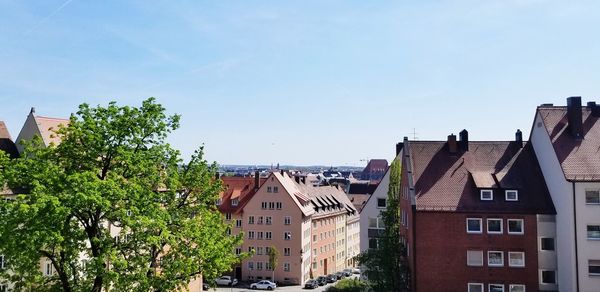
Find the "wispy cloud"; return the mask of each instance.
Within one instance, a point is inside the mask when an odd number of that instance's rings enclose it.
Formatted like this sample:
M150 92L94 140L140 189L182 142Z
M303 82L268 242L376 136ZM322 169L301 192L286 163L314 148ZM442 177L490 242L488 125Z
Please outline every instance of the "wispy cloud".
M68 5L74 0L66 0L57 8L48 15L39 21L33 26L22 35L26 36L30 34L53 17Z

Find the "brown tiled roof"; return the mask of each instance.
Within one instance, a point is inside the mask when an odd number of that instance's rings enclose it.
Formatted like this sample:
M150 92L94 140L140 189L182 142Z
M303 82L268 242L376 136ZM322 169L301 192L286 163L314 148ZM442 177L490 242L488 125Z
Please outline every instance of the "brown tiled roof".
M409 153L413 171L417 210L424 211L488 212L503 213L552 214L556 212L555 211L533 149L529 142L521 148L516 142L469 142L469 151L458 150L457 154L450 154L445 142L409 141ZM481 188L492 188L494 192L494 201L481 201L479 183ZM519 200L515 202L505 201L504 189L516 189L519 193Z
M50 145L52 142L56 145L60 143L60 138L55 133L59 128L60 125L66 126L69 122L69 119L55 118L46 117L40 116L34 116L35 120L40 132L45 145Z
M356 194L360 195L373 194L376 189L378 185L378 183L372 183L368 182L370 183L352 183L349 185L348 194Z
M566 179L572 181L600 181L600 123L597 117L591 115L591 111L587 106L582 106L583 133L583 139L576 139L570 133L568 125L567 111L567 107L553 106L540 106L537 110L551 139L554 150L560 163Z
M357 210L360 212L365 204L368 200L371 195L372 194L348 194L348 197L354 206L356 210Z
M254 195L258 189L255 189L255 177L220 177L226 190L221 193L221 205L219 206L219 210L224 213L238 213L242 211L244 207ZM238 205L233 207L231 204L231 200L236 198L239 200ZM259 178L259 188L266 180L266 178Z
M368 163L363 172L378 171L386 171L388 166L388 164L387 160L383 159L370 159Z
M15 158L19 156L19 154L15 144L12 139L4 122L0 120L0 150L2 150L8 153L11 158Z

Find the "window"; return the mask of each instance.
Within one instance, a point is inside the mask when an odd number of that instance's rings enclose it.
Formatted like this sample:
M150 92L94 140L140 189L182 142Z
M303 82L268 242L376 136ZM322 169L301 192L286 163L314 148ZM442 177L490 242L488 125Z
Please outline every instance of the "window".
M232 199L231 201L231 205L233 206L237 206L239 202L239 199L235 198L237 199Z
M8 290L8 285L6 284L0 284L0 292L7 292Z
M248 269L250 270L254 270L254 262L248 262Z
M262 255L263 253L264 248L259 246L260 247L257 247L256 251L256 255Z
M46 276L52 276L53 272L53 266L51 261L50 260L46 260L44 272L45 277Z
M254 251L254 248L251 246L248 247L248 252L251 253Z
M281 210L282 208L282 202L276 202L276 209Z
M265 247L265 254L268 255L269 255L271 251L271 247Z
M313 242L316 242L317 240L317 235L313 235Z
M268 231L267 231L265 235L265 237L267 240L271 240L272 238L272 232Z
M524 233L523 228L523 219L509 219L507 220L508 228L508 233L511 234L522 234Z
M291 249L289 247L285 247L287 248L284 248L284 256L290 256L291 254Z
M502 284L489 284L488 292L504 292L504 285Z
M284 225L290 225L291 223L291 218L290 216L286 216L285 218L284 216Z
M269 202L268 205L268 209L272 210L275 209L275 203L273 202Z
M268 203L266 202L262 202L261 205L261 209L267 209Z
M480 199L486 201L486 200L488 201L493 200L493 191L491 190L481 190L480 193Z
M519 284L510 284L509 287L509 292L525 292L525 285Z
M236 219L236 227L241 228L242 226L242 220L240 219Z
M503 252L501 251L488 251L488 266L493 267L500 267L504 265L503 258Z
M587 228L587 238L590 240L600 240L600 225L588 225Z
M225 215L226 219L227 220L231 220L231 213L226 213L226 217Z
M284 240L291 240L291 232L284 232Z
M284 271L285 271L289 272L290 270L290 264L289 262L285 262L283 266L284 267Z
M483 266L483 251L479 250L468 250L467 253L467 266Z
M255 232L253 231L248 231L248 239L254 239Z
M254 224L254 216L249 216L248 224Z
M273 189L273 193L278 193L278 186L274 186Z
M0 269L2 269L6 268L5 256L4 255L0 255Z
M272 218L271 216L267 216L266 219L266 225L271 225L272 223Z
M377 201L377 207L380 208L385 208L386 206L386 199L384 198L378 198Z
M482 233L482 219L480 218L467 218L467 233Z
M505 193L505 200L508 201L518 201L518 191L516 190L506 190Z
M369 238L369 248L374 249L378 248L378 245L377 238Z
M222 204L222 198L221 200L220 198L216 200L216 205L218 206Z
M263 268L263 262L257 262L256 265L257 270L262 270Z
M267 187L267 192L270 193L272 193L272 187L270 186Z
M512 267L525 267L525 261L524 252L508 252L509 258L509 266Z
M127 216L132 216L132 211L131 210L127 210L126 213Z
M551 251L555 250L555 247L554 238L540 238L541 244L541 250Z
M555 271L543 270L541 272L541 283L544 284L555 284L556 282L555 275Z
M240 255L241 253L241 248L235 248L235 253L236 255Z
M264 237L264 233L263 231L259 231L257 234L257 239L262 240Z
M503 224L502 219L487 219L487 233L490 234L502 234L503 230L502 226Z
M258 220L257 224L263 224L263 221L264 217L263 216L259 216L258 219Z
M588 272L590 276L600 276L600 260L588 260Z
M468 283L468 292L484 292L484 287L483 283Z
M586 204L600 204L600 190L586 190Z

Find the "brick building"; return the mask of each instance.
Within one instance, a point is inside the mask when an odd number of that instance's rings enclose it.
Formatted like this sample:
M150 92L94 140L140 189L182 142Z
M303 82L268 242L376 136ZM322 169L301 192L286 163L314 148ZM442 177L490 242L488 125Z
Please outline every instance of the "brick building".
M515 141L491 142L472 142L468 140L468 131L462 130L459 142L454 135L448 136L448 141L410 141L405 138L400 155L403 162L401 200L401 235L408 248L407 252L412 274L413 291L497 291L508 292L557 290L556 286L541 284L539 265L556 265L554 250L542 245L541 238L554 238L555 226L554 218L555 210L531 144L523 141L521 133L517 132Z

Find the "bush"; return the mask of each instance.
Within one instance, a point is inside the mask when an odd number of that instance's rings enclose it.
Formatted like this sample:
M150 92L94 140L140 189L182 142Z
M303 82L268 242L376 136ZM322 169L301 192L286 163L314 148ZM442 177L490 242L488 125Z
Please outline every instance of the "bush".
M360 292L371 291L369 285L365 282L359 280L359 279L355 278L353 279L343 279L338 282L335 286L332 286L325 290L327 292Z

